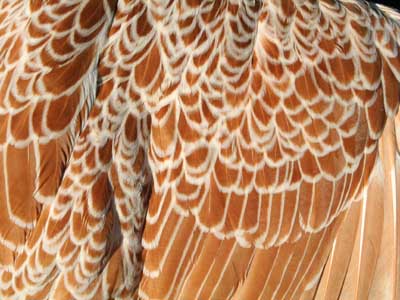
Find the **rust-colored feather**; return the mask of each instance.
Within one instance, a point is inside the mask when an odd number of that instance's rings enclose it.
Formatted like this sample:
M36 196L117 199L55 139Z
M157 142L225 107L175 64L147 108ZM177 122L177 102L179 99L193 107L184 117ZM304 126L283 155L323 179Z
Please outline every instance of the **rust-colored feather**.
M356 0L232 0L210 1L188 0L155 1L129 0L18 1L4 0L0 5L0 299L208 299L215 300L226 299L396 299L400 298L399 153L400 14L391 9Z

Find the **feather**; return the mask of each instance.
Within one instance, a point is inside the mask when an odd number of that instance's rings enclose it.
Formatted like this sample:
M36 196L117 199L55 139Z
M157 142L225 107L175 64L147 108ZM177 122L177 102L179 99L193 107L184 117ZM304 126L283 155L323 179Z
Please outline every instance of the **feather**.
M232 0L210 1L185 0L155 1L128 0L16 1L0 1L0 219L0 298L15 299L286 299L396 299L400 297L399 172L400 16L393 9L356 0Z

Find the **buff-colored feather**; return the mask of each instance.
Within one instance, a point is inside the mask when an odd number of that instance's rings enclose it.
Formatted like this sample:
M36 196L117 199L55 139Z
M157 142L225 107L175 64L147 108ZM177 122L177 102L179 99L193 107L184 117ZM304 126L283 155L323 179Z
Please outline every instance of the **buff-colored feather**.
M400 124L400 14L392 9L358 0L68 0L0 0L0 299L25 300L109 300L113 299L242 300L387 300L400 300L400 178L399 174Z

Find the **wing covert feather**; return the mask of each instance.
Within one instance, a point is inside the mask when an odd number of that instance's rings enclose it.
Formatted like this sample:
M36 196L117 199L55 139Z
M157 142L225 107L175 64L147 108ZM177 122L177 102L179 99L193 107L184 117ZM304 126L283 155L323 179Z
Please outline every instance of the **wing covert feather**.
M0 229L1 242L4 254L0 268L0 295L9 299L43 299L47 298L57 276L53 251L43 245L43 237L46 230L46 220L51 215L63 212L51 209L62 182L63 175L69 161L75 141L81 132L94 100L97 80L96 67L100 50L103 46L105 33L112 16L111 11L114 5L112 1L58 1L2 1L0 8L2 18L0 40L1 57L0 61L1 95L0 109L1 129L0 147L1 165L1 196L2 225Z
M377 161L379 139L384 129L387 117L395 117L398 107L398 23L375 7L364 2L346 1L258 1L230 1L193 3L189 1L172 2L164 5L152 2L148 9L167 12L161 15L145 15L151 24L168 24L157 36L148 36L161 46L152 49L148 56L158 55L159 67L156 73L165 79L156 90L162 91L156 103L152 92L148 98L152 121L149 156L154 183L143 239L145 249L143 277L138 295L144 299L291 299L323 297L333 291L339 296L362 299L369 295L377 281L368 274L379 266L379 252L366 241L381 246L384 224L375 228L373 220L383 220L385 200L374 196L379 189L370 178ZM336 283L347 285L352 296L339 288ZM335 268L342 270L346 276L338 276ZM165 57L178 62L173 67ZM347 243L350 238L354 248Z
M139 0L29 1L0 2L0 219L0 296L12 299L361 299L397 299L400 294L398 203L398 115L400 68L400 15L387 8L355 0L301 0L143 1Z

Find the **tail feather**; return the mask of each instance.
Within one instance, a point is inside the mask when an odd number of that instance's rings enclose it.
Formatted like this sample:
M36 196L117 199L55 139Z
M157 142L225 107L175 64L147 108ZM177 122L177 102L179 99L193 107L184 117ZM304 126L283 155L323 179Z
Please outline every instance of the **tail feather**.
M358 207L354 207L359 215L357 219L348 218L349 225L354 226L358 219L357 229L355 239L354 246L351 253L351 257L343 287L340 293L339 299L355 299L359 300L368 299L375 275L378 257L379 257L382 240L384 209L384 197L382 196L383 188L382 181L380 178L379 165L372 176L372 180L363 198ZM343 230L347 230L346 226Z
M400 201L399 197L400 193L400 177L399 144L398 133L400 130L398 123L400 116L398 113L395 120L388 120L386 127L380 142L379 154L382 161L384 184L383 194L384 198L384 212L383 225L384 227L377 270L374 281L375 283L370 293L378 299L400 299L400 239L400 219L399 221L400 212L399 207Z
M342 300L353 299L362 300L366 299L375 300L387 299L394 300L400 299L400 169L400 113L395 118L388 120L379 145L379 154L374 171L371 176L368 188L365 192L363 201L355 202L347 212L338 232L329 257L326 263L316 290L312 297L304 297L304 299Z
M349 267L351 257L350 253L353 251L355 243L360 215L361 202L357 202L345 213L347 214L338 232L337 237L334 242L333 247L328 260L326 264L317 290L315 299L327 300L336 299L340 297Z

